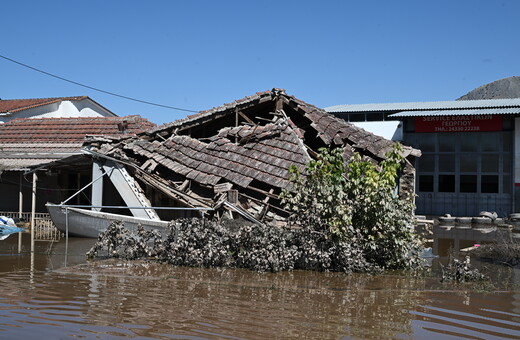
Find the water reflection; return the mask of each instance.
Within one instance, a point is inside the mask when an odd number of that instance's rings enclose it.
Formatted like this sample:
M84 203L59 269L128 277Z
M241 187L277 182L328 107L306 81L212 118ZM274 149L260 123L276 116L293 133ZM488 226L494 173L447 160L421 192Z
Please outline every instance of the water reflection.
M83 254L95 240L70 239L69 243L68 267L64 267L64 240L52 245L37 242L31 281L30 254L9 254L10 245L2 243L0 249L2 257L0 268L0 338L41 339L69 338L132 339L229 339L357 338L368 339L397 338L520 338L520 296L515 290L485 293L468 290L463 287L442 286L436 278L414 278L392 275L379 276L359 275L346 276L341 274L298 271L279 273L260 274L244 270L187 268L137 262L100 261L86 264ZM500 273L499 280L513 280L519 275L515 269L505 268Z

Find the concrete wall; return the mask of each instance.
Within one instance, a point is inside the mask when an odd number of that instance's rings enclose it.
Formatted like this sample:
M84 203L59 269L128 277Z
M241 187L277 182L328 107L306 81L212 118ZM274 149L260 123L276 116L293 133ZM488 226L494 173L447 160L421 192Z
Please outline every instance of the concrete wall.
M520 212L520 118L515 118L514 129L514 177L514 212Z
M110 117L114 115L88 99L78 101L63 101L56 103L41 106L21 111L8 116L0 116L0 122L4 123L16 118L57 118L80 117Z

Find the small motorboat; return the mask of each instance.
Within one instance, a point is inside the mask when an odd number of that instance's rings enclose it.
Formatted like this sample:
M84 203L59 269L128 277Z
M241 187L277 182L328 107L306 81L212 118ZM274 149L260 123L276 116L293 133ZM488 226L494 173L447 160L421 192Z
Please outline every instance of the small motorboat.
M71 236L93 238L97 238L101 232L105 232L112 221L122 221L126 229L131 230L136 230L139 224L146 230L152 230L157 229L162 232L166 229L169 223L168 221L156 220L110 213L65 206L48 203L45 205L50 214L52 221L59 230Z

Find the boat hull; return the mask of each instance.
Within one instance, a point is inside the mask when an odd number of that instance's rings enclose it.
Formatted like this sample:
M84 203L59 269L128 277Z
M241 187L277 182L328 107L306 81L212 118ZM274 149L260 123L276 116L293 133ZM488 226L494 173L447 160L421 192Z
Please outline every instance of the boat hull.
M68 231L69 236L93 238L97 238L101 232L105 232L112 221L122 221L126 229L133 231L137 230L138 225L142 225L145 230L158 230L162 233L167 229L169 222L157 220L152 220L128 216L82 209L76 208L66 208L61 206L48 203L46 206L50 214L52 221L59 230L66 233Z

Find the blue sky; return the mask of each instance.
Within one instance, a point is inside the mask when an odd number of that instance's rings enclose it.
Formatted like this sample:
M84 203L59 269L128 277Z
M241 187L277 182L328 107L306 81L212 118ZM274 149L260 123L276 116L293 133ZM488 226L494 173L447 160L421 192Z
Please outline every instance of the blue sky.
M285 88L288 93L319 107L341 104L418 101L452 100L483 84L499 79L520 74L520 0L399 1L164 1L2 1L2 21L0 54L26 64L74 81L129 97L192 110L203 110L275 87ZM0 98L5 99L87 95L119 115L139 114L158 124L185 117L189 113L135 103L64 82L0 59Z

